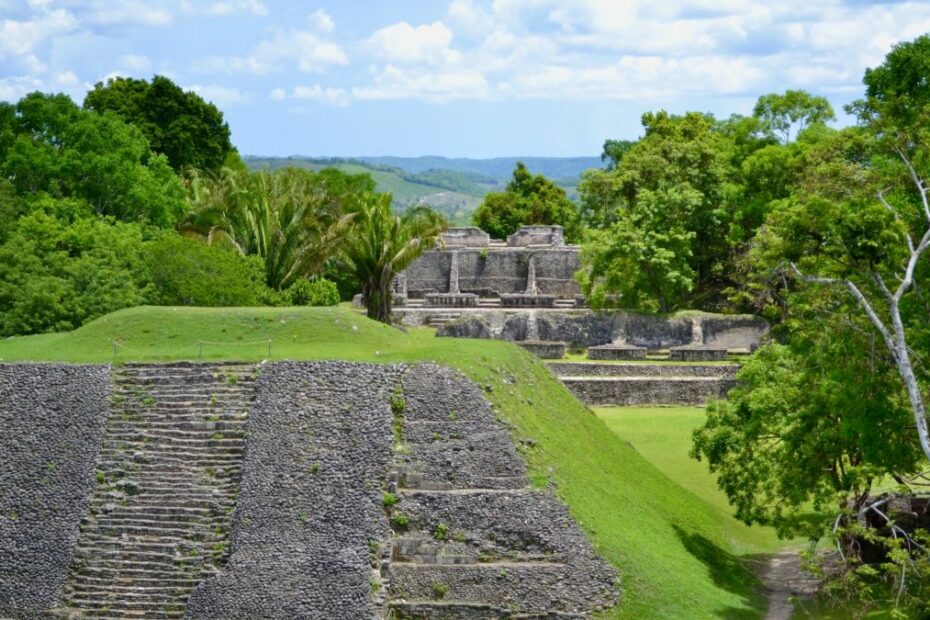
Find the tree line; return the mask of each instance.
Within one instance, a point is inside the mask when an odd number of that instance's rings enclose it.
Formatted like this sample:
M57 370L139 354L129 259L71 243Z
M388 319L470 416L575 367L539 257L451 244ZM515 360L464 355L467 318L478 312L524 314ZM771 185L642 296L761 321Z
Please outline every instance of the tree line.
M249 173L231 142L229 130L218 108L158 75L150 81L119 77L96 85L80 106L64 95L31 93L14 104L0 102L0 336L68 330L116 309L142 304L224 306L307 304L330 305L362 289L372 317L387 321L390 279L435 240L445 221L428 210L414 209L400 217L390 211L390 197L377 194L371 177L328 169L317 172L293 169Z

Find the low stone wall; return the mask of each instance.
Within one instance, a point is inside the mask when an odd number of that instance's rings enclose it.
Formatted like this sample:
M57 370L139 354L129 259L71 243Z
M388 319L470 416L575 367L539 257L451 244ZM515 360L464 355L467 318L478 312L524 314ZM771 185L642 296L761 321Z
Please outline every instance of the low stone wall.
M654 350L691 345L694 334L694 322L699 321L703 332L703 342L696 344L729 349L751 349L758 345L769 329L767 322L758 317L747 315L719 315L705 314L694 317L665 317L636 314L624 311L596 312L581 310L540 310L535 311L539 340L566 341L572 348L584 348L618 342ZM510 340L526 340L527 313L496 310L476 310L465 312L461 318L440 328L436 335L455 337L478 337L489 332L495 338ZM409 310L398 314L406 325L419 324L417 311Z
M736 380L708 377L623 377L586 378L568 377L561 377L562 382L585 404L598 406L655 405L702 405L712 398L721 398L736 385Z
M95 486L94 462L100 447L107 415L110 390L108 366L79 366L52 364L0 365L0 617L21 618L44 617L44 612L56 606L78 536L79 524L87 509L88 499Z
M718 365L706 365L694 364L684 365L632 363L558 362L551 362L546 365L552 373L559 377L672 377L708 377L730 379L734 379L740 367L736 364Z
M566 351L566 344L562 342L534 341L519 341L517 344L532 354L544 359L561 359L565 357Z

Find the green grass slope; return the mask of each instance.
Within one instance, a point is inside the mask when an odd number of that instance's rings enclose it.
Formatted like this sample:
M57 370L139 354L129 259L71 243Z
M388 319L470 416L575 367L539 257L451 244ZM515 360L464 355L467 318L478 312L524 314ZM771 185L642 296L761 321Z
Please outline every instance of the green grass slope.
M715 507L672 481L570 394L540 362L516 346L500 341L438 339L428 330L401 331L368 320L343 308L249 308L225 309L145 307L121 311L98 319L71 333L10 338L0 342L0 361L37 360L83 362L194 359L202 352L204 359L341 359L374 362L408 362L429 360L457 368L485 388L499 416L512 428L514 438L528 462L533 481L540 485L552 484L603 555L617 566L623 577L624 595L620 606L604 616L614 618L757 618L764 610L765 602L756 592L757 581L735 553L760 549L758 542L733 529Z
M732 547L741 553L751 553L763 550L773 551L784 548L788 543L778 538L772 528L748 527L733 517L733 510L724 494L717 485L715 477L709 473L706 464L692 459L689 455L692 431L704 423L706 415L703 407L597 407L593 409L597 416L606 423L609 428L622 439L629 442L634 448L663 473L714 509L729 534Z

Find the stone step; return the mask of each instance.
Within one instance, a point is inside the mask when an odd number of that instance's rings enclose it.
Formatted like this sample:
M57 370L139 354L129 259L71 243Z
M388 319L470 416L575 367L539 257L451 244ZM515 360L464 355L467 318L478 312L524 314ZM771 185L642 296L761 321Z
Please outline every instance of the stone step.
M712 398L721 398L736 385L736 380L712 377L637 377L560 377L561 381L584 403L590 405L618 406L629 405L702 405Z
M141 365L125 366L114 370L115 387L110 416L95 469L102 474L91 498L92 514L82 520L72 568L63 590L63 604L83 617L116 618L182 618L188 597L202 579L216 572L213 564L224 560L228 531L241 475L248 415L255 400L255 373L252 365L178 363L168 366Z
M668 364L597 362L548 362L547 366L552 373L558 377L667 377L671 378L682 377L693 377L734 378L740 366L736 364L680 364L676 365Z

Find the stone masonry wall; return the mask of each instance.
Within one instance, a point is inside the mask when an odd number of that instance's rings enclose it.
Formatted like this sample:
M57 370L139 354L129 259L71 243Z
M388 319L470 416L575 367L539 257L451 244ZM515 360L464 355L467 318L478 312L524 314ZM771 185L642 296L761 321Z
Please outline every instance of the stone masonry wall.
M700 321L703 328L703 344L728 349L747 349L758 345L769 329L767 322L758 317L746 315L718 315L704 314L697 317L667 317L644 315L623 311L596 312L576 310L563 311L535 311L539 340L565 342L571 347L583 348L621 341L627 344L654 349L662 349L692 344L692 322ZM492 337L512 341L526 340L527 313L496 310L470 311L457 320L439 328L436 335L454 337Z
M616 570L598 555L565 506L548 491L532 489L507 427L499 421L479 388L457 372L430 364L395 366L338 362L286 362L263 365L254 386L256 396L245 427L241 477L228 539L224 529L214 547L229 560L212 567L178 612L191 619L371 619L389 617L444 619L523 617L580 618L615 604L620 593ZM45 618L55 606L78 540L79 522L88 515L88 498L95 485L94 463L103 442L112 382L108 366L0 365L0 604L0 617ZM172 399L152 397L152 405L177 408L178 429L170 428L170 416L159 418L161 436L174 436L191 425L189 408L203 403L185 393ZM118 590L101 583L101 587L147 617L169 617L166 612L131 605L146 587ZM184 372L199 372L180 363L170 368L171 384L186 385ZM172 441L152 435L149 449L166 449ZM156 368L143 368L145 376L164 384ZM155 537L171 533L167 530L142 536L157 547ZM155 550L131 552L140 563ZM386 493L398 496L396 507L385 504ZM120 421L129 433L136 417Z
M109 369L105 366L80 366L53 364L0 365L0 617L27 618L44 616L44 611L55 607L77 539L79 526L95 483L94 462L100 448L110 395Z
M540 294L550 294L565 298L572 298L582 291L573 276L580 267L580 255L577 247L568 246L552 248L532 248L516 247L487 249L467 248L458 248L459 287L462 293L475 293L485 297L516 293L523 293L526 289L530 254L534 256L537 289ZM447 292L451 265L451 252L446 250L432 250L425 253L406 270L408 295L413 298L422 297L428 293Z
M245 619L294 619L375 618L377 611L372 600L372 557L367 543L389 538L388 524L380 507L383 481L391 458L391 417L388 397L398 373L397 367L330 362L326 363L281 363L267 366L259 379L258 396L248 427L249 436L239 499L235 512L229 563L223 573L202 583L189 600L186 618Z

